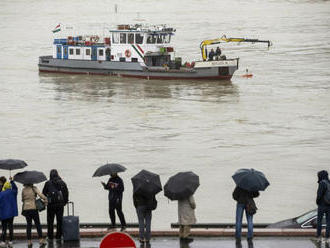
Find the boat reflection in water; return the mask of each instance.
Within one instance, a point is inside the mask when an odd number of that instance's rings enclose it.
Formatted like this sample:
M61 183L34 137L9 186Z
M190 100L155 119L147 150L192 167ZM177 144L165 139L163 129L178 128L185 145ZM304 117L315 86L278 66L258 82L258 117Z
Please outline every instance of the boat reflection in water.
M113 101L116 99L121 100L125 99L129 100L151 98L159 99L172 98L176 100L182 100L208 102L237 102L239 98L239 94L238 87L229 81L186 81L145 80L107 77L103 76L70 75L50 74L42 73L39 78L43 88L49 92L52 90L56 91L55 99L61 101L73 100L94 101Z

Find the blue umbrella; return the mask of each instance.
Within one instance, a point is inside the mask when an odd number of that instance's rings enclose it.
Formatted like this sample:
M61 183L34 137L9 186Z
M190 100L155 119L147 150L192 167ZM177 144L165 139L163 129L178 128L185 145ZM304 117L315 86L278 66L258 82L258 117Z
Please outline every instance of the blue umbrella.
M264 174L260 171L259 171L252 169L238 169L232 177L235 182L237 186L248 191L262 191L266 189L270 184Z

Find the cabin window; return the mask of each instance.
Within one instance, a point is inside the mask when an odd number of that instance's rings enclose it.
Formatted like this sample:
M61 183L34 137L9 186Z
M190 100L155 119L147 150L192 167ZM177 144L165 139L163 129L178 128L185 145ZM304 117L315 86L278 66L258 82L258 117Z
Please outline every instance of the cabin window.
M90 56L91 52L90 54L90 49L86 49L86 55L89 56Z
M158 44L162 44L163 42L163 34L162 36L161 34L157 36L157 42Z
M74 54L74 49L72 48L69 49L69 54L72 55Z
M103 56L104 55L104 51L105 50L101 49L99 51L99 56Z
M170 41L171 35L167 34L165 35L163 35L163 39L164 43L170 43Z
M138 58L131 58L131 62L138 62Z
M80 49L77 48L76 51L76 55L80 55Z
M64 49L64 55L67 55L68 54L68 50L66 46Z
M118 44L119 42L119 33L112 33L112 43L114 44Z
M155 35L148 35L147 40L147 44L155 44L156 43L156 39Z
M134 33L129 33L128 36L128 43L130 44L134 44Z
M61 53L61 47L59 45L57 48L57 53Z
M137 33L136 32L135 37L136 44L142 44L143 42L143 35L139 34L141 33Z
M120 33L120 44L126 44L127 38L127 34L125 33Z

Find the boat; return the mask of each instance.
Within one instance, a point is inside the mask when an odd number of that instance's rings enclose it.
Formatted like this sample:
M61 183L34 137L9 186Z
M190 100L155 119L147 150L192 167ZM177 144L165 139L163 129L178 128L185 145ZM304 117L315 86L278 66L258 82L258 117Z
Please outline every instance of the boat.
M53 47L53 54L48 56L39 56L39 72L56 73L85 74L90 74L149 79L155 79L168 80L172 79L179 80L183 79L194 80L230 80L237 69L239 65L239 58L226 58L226 56L217 56L216 59L207 60L207 46L217 44L224 42L267 42L254 39L234 38L226 38L226 36L216 39L202 41L200 46L202 55L202 59L191 62L182 63L182 58L174 56L176 51L172 44L172 38L176 31L175 29L166 25L158 25L152 26L148 25L136 24L131 25L126 24L122 25L117 25L116 28L109 30L109 34L101 38L97 35L72 36L68 36L64 38L54 38ZM56 32L60 31L59 24L56 28Z

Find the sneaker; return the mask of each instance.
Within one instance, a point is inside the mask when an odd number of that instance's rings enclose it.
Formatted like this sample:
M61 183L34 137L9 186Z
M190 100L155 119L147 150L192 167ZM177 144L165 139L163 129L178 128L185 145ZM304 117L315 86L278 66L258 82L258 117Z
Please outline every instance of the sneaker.
M5 242L1 241L0 243L0 247L7 247L7 244Z
M9 248L13 247L13 243L14 242L10 241L8 243L7 241L7 245Z
M122 232L124 232L126 230L126 226L122 226L120 230Z

